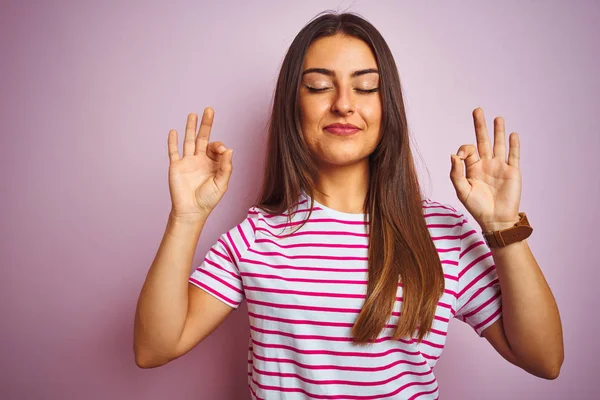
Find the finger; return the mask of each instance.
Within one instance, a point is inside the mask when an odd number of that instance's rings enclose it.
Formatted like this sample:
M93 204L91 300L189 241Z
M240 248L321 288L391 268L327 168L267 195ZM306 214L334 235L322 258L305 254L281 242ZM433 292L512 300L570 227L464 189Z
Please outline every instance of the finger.
M186 126L186 131L184 140L183 151L183 157L192 155L194 154L195 146L196 135L197 115L194 113L190 113L188 116Z
M177 131L173 129L172 128L169 132L168 139L168 151L170 162L173 162L179 160L180 158L178 151L177 136Z
M479 161L479 157L476 146L471 144L467 144L465 145L461 145L458 150L457 155L461 161L464 160L467 168L468 168L475 163Z
M206 154L211 160L216 161L218 162L220 157L227 149L222 142L216 141L218 142L213 142L209 143L207 149Z
M467 197L470 191L471 186L466 177L465 176L465 170L463 162L459 156L451 154L451 167L450 178L452 182L456 192L457 196L460 201L464 201Z
M214 179L215 183L221 192L223 193L227 190L228 184L232 171L232 165L233 149L227 149L220 158L219 169L216 174Z
M198 154L206 152L210 136L212 126L214 118L214 110L210 107L206 107L203 114L199 131L196 143L196 154Z
M473 111L474 124L476 136L478 150L479 156L483 159L492 159L492 149L487 130L484 114L482 109L479 107Z
M503 117L496 117L494 120L494 143L493 147L494 151L494 157L506 162L505 125Z
M520 160L520 140L518 135L515 131L509 135L509 145L508 164L514 167L519 168Z

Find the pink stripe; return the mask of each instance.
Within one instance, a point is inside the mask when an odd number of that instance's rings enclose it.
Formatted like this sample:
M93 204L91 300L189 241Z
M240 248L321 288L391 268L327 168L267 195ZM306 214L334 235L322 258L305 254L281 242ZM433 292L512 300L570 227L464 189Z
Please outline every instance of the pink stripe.
M463 224L463 222L458 222L460 223L450 224L426 224L427 228L451 228L464 225Z
M482 278L486 276L495 270L495 264L491 265L488 269L484 271L470 282L470 283L461 290L458 295L458 298L461 298L464 294L466 292L474 285L479 282Z
M451 295L456 298L457 297L457 293L453 291L448 289L444 289L444 293Z
M279 247L284 248L309 247L314 247L337 248L368 248L368 245L362 245L358 244L354 245L334 244L314 243L306 243L296 244L282 245L267 239L256 239L255 242L258 243L262 243L269 242ZM455 247L451 248L436 248L437 252L440 253L460 251L460 247ZM302 231L296 234L304 234ZM258 230L262 230L259 227Z
M260 347L267 348L275 348L289 350L299 354L322 355L330 355L340 357L356 357L377 358L396 353L401 353L414 356L422 354L418 351L411 351L400 348L394 348L381 352L349 352L325 350L303 350L290 346L279 344L269 343L265 343L252 339L252 343Z
M262 221L266 225L272 228L278 229L281 228L286 228L292 226L304 224L304 222L309 223L336 223L352 225L368 225L364 221L360 221L344 220L329 218L311 218L307 220L293 221L290 225L289 220L285 223L274 225L270 224L265 220L259 217L259 221Z
M349 261L368 261L368 257L358 257L336 256L314 255L294 255L292 256L277 252L266 252L258 251L253 249L249 249L249 251L255 254L268 257L275 256L279 256L288 259L298 259L321 260L326 260Z
M438 391L439 388L436 384L436 388L432 390L428 391L424 391L417 393L409 398L409 400L413 400L423 395L430 394L434 393L434 392ZM437 396L435 400L437 400L440 398L438 397Z
M284 289L271 288L252 286L245 286L246 291L255 291L260 292L275 293L287 295L298 296L319 297L342 298L347 298L362 299L366 298L366 294L344 293L316 292L301 291ZM396 299L398 300L398 296Z
M347 395L323 395L311 393L299 388L286 388L274 386L269 386L258 383L253 377L252 379L253 383L261 388L268 390L273 390L283 392L300 392L312 398L323 399L331 399L354 400L364 400L379 399L383 397L392 396L411 386L418 385L428 385L437 381L434 379L428 382L412 382L404 385L392 392L386 394L371 396Z
M252 394L256 399L257 400L265 400L265 399L258 397L251 385L250 382L248 385L252 393ZM250 376L253 374L250 372L249 371L248 376Z
M275 269L287 269L303 271L311 271L332 272L336 272L340 273L342 272L349 273L353 272L363 274L368 272L368 268L337 268L315 267L302 267L284 264L271 264L256 260L249 259L245 259L242 260L246 263L265 266Z
M460 259L471 250L479 246L484 244L484 242L482 241L477 241L469 246L469 247L462 252L460 253L459 258Z
M246 298L246 301L251 304L253 304L270 307L286 309L296 309L313 311L326 312L330 312L351 313L358 314L360 311L360 309L349 309L343 308L323 307L311 306L288 304L283 304L277 303L267 302L256 300L250 298ZM439 316L435 315L433 319L439 320L443 322L449 322L449 319ZM395 311L391 313L391 316L400 316L401 312L395 312Z
M361 310L357 309L334 308L330 307L319 307L299 305L283 304L267 302L260 301L247 298L247 302L251 304L261 305L263 306L280 308L287 309L296 309L312 311L336 312L351 313L357 313Z
M229 243L233 249L236 256L237 260L240 260L241 256L240 252L238 250L236 245L231 236L230 232L226 232L228 233L226 235L229 240Z
M427 214L423 214L425 218L432 217L436 216L447 217L461 218L462 216L455 213L431 213Z
M369 249L367 244L344 244L312 243L306 243L292 244L284 245L269 239L258 239L254 241L257 243L269 243L281 248L290 248L307 247L311 248L315 247L336 248L354 248Z
M213 266L229 274L236 279L240 280L241 282L241 277L235 273L224 268L222 266L207 258L206 257L204 261L208 264ZM201 268L202 267L198 267L197 270L200 270Z
M450 265L457 266L460 264L456 261L450 260L441 260L441 264L445 264Z
M435 329L432 328L431 331L431 333L433 333L437 334L441 336L447 336L447 332L443 331L442 331Z
M199 281L191 277L188 279L195 284L210 292L214 294L220 298L233 305L237 306L241 303L236 302L225 296Z
M246 248L249 248L250 246L250 244L247 239L242 229L241 225L240 223L237 227L238 230L245 244Z
M293 364L308 370L337 370L363 372L371 372L384 371L401 364L406 364L416 366L422 366L427 364L426 361L416 362L405 360L398 360L383 366L375 367L342 366L330 364L326 365L304 364L292 359L284 358L263 357L253 352L253 358L263 361L268 362Z
M256 233L256 227L252 219L251 218L247 218L247 219L253 230L253 233Z
M435 202L433 203L428 203L432 205L427 206L423 205L422 207L423 209L438 208L442 208L452 212L454 213L458 212L456 210L450 207L445 206Z
M446 248L448 249L441 248L437 248L438 253L450 252L459 251L460 251L460 247L455 247L451 248Z
M289 213L271 214L264 214L258 211L249 211L248 214L251 215L260 215L265 218L289 217ZM295 214L303 212L310 212L310 208L305 208L307 209L300 209L294 210L293 214ZM320 211L323 209L320 207L315 207L314 206L313 211Z
M257 231L260 231L268 233L271 236L279 238L286 238L294 236L318 235L335 236L347 236L364 237L368 237L368 234L350 232L340 231L310 231L296 232L292 234L282 235L275 234L265 228L257 227Z
M461 306L461 310L462 309L475 299L488 288L493 286L499 282L497 278L494 279L484 286L480 288L469 298L465 304ZM478 308L468 313L471 314L476 312L480 309ZM499 290L497 293L496 291L496 296L500 295L501 293ZM471 315L465 315L465 318L469 316Z
M235 265L236 269L239 269L235 258L228 245L224 240L220 238L218 241L223 247L229 256L230 259L233 264Z
M290 282L318 283L325 284L348 284L367 285L368 282L365 280L341 280L321 279L299 278L291 278L283 277L275 275L252 273L246 272L242 272L240 276L261 278L282 280Z
M300 278L294 278L284 277L276 275L264 274L245 272L241 272L240 275L244 277L253 277L271 279L282 280L290 282L318 283L321 284L346 284L367 285L369 281L365 280L340 280L322 279ZM456 281L459 279L450 275L444 274L444 277L450 280ZM452 292L448 294L454 295L456 293ZM367 273L367 268L363 271ZM399 283L398 287L401 287L401 283Z
M492 256L491 252L487 252L487 253L481 255L472 261L464 268L460 271L458 275L459 279L466 273L474 266L481 261L487 258Z
M470 231L463 233L461 237L461 240L463 240L472 235L476 233L476 231L474 230L470 230Z
M265 334L269 334L282 336L305 340L319 340L337 342L351 342L354 340L350 337L329 336L319 335L309 335L297 334L275 330L270 330L259 328L254 326L250 326L250 329L257 332ZM410 344L417 341L414 340L408 341L404 339L395 339L391 336L387 336L385 337L381 337L374 340L370 340L369 343L381 343L390 340L401 342L406 344Z
M282 318L274 317L263 315L257 314L252 312L248 312L249 315L257 319L267 320L281 322L290 324L295 325L307 325L322 326L333 327L352 328L355 323L333 322L318 321L308 320L297 320ZM431 332L438 335L442 336L446 336L446 332L440 331L441 330L432 329ZM397 325L391 324L385 324L383 329L395 329Z
M230 262L231 263L232 261L228 256L220 252L214 247L209 250L209 251L217 255L226 261Z
M211 273L205 269L197 269L197 271L198 271L205 274L224 285L237 292L243 295L243 291L236 287L230 284L219 277Z
M437 356L433 356L423 352L421 352L422 356L425 358L432 360L437 360L441 357Z
M476 330L484 326L490 321L500 314L502 310L503 309L499 308L489 317L483 321L479 324L475 325L474 328Z
M364 382L348 380L319 380L306 378L298 374L273 371L267 371L259 369L253 366L253 370L261 375L286 377L291 378L295 378L304 382L317 385L342 385L365 386L378 386L386 384L407 375L423 376L431 374L431 370L419 372L409 371L404 371L389 378L384 380Z
M468 318L474 315L483 309L488 305L494 301L499 297L500 297L501 294L498 290L495 295L488 299L488 300L472 311L466 314L464 314L464 318Z
M458 211L450 205L444 204L434 201L429 198L425 198L425 199L421 201L427 203L425 204L435 205L439 207L444 208L453 212L458 213Z

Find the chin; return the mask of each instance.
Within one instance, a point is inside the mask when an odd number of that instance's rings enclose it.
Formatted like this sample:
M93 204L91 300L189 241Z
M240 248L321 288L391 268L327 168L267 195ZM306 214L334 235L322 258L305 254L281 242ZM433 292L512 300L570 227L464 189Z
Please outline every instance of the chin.
M317 156L317 160L319 164L331 166L340 167L352 165L364 162L368 162L368 155L355 155L341 154L339 155Z

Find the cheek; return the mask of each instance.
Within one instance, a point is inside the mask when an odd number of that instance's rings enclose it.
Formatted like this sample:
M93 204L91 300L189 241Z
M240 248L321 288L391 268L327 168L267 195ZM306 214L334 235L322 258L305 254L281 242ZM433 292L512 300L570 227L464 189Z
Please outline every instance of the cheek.
M325 102L312 99L309 101L300 101L300 117L303 125L303 129L307 131L317 130L319 123L323 120L323 116L326 115L328 108L327 104Z
M381 120L382 112L382 108L380 103L375 103L367 105L363 110L364 117L369 125L379 125Z

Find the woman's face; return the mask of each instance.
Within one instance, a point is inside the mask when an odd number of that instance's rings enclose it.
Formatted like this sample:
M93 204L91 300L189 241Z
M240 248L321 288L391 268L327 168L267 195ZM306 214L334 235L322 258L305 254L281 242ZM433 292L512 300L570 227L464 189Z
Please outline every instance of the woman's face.
M381 135L380 128L382 109L376 60L369 46L361 40L353 37L337 35L318 39L312 43L308 50L304 61L302 82L299 91L299 102L302 133L307 146L320 167L332 167L352 164L358 162L364 162L377 146ZM328 128L332 124L354 125L357 129L351 130Z

